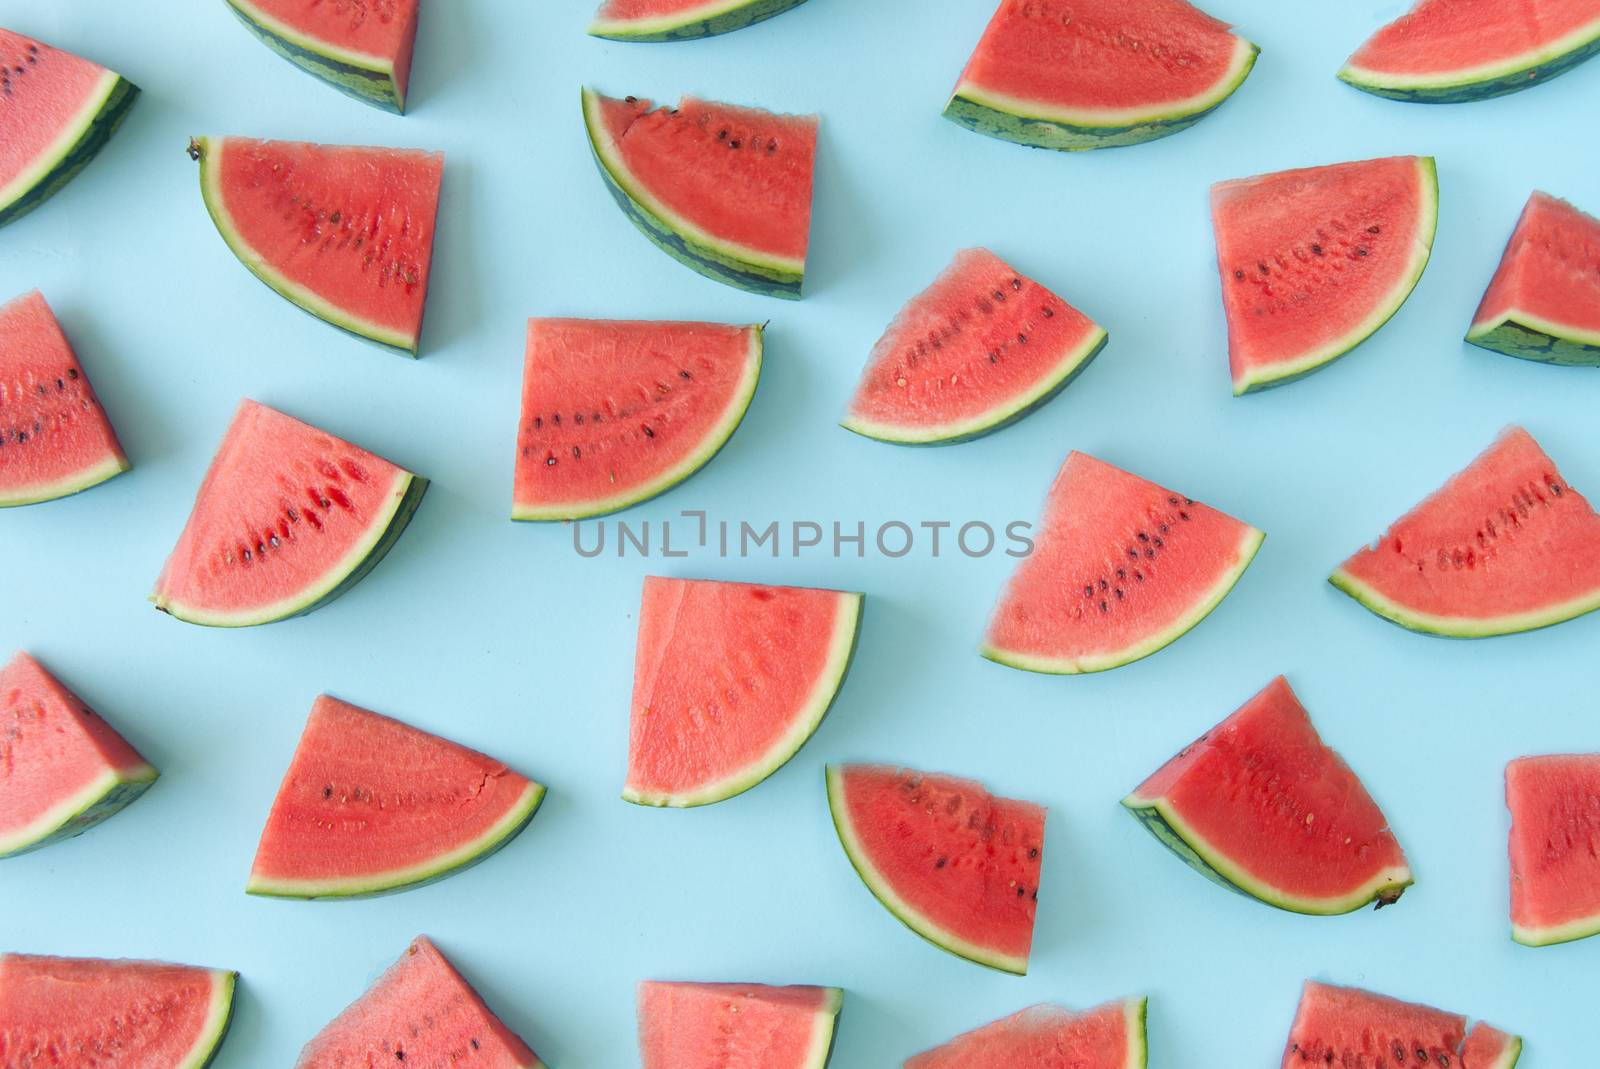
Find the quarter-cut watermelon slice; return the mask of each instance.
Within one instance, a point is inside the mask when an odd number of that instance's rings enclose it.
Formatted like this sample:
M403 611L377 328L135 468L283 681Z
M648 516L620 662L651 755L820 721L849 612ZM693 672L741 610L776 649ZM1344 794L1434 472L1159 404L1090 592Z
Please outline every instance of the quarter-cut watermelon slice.
M1462 1069L1514 1069L1520 1058L1523 1044L1520 1037L1502 1032L1482 1022L1478 1022L1470 1029L1462 1050L1461 1063Z
M150 596L156 607L184 621L211 626L237 627L271 622L316 609L347 591L381 560L407 526L427 487L427 480L334 436L251 400L242 401L199 489L190 517Z
M529 321L511 517L517 520L572 520L619 510L660 494L697 472L720 450L740 424L754 394L762 362L763 327L682 322L635 322L571 319L533 319Z
M1600 607L1600 518L1580 493L1564 480L1556 466L1526 430L1511 426L1467 468L1393 524L1374 546L1361 548L1332 574L1330 582L1377 614L1412 630L1452 637L1485 637L1530 630L1566 621Z
M661 42L705 37L734 31L783 13L801 4L805 0L604 0L588 30L593 36L631 42Z
M1358 345L1391 318L1412 292L1428 261L1437 217L1437 181L1433 158L1404 156L1299 169L1215 184L1211 201L1235 395L1286 383L1316 370Z
M1458 1066L1465 1035L1466 1017L1358 989L1307 981L1281 1064L1282 1069L1306 1069L1311 1066L1355 1066L1364 1064L1428 1067Z
M130 466L106 414L53 313L40 293L34 290L0 307L0 508L52 500L87 489L128 470Z
M1077 150L1136 144L1179 132L1211 113L1245 81L1259 52L1255 45L1233 34L1228 26L1181 0L1002 0L961 76L944 113L951 120L984 134L1034 147Z
M1427 103L1451 103L1499 96L1545 82L1600 52L1600 0L1523 0L1509 5L1502 0L1419 0L1409 12L1378 30L1349 58L1338 77L1359 90L1394 99Z
M20 217L47 199L74 177L103 147L124 118L140 90L117 74L89 61L11 31L0 28L0 227Z
M325 0L227 0L237 16L267 46L297 66L355 98L388 111L404 112L418 18L419 0L390 0L330 3Z
M529 824L546 790L493 758L389 718L325 695L317 697L298 747L270 811L247 886L248 893L289 898L353 897L406 889L445 877L480 861L502 848Z
M309 313L350 332L415 356L419 346L431 263L443 162L442 154L412 150L334 146L237 138L197 137L190 141L190 155L199 162L203 200L223 239L248 269L274 290Z
M1190 630L1222 601L1250 564L1264 539L1262 532L1231 517L1087 455L1071 452L1049 491L1037 547L1017 569L995 609L980 650L984 657L1015 668L1058 675L1109 670L1152 654Z
M360 998L345 1009L302 1049L295 1069L351 1069L356 1066L403 1066L424 1067L469 1065L477 1069L545 1069L537 1055L493 1013L480 996L425 935L417 937L402 955Z
M675 107L654 108L648 100L609 98L585 88L582 99L590 143L607 185L622 210L660 249L707 277L758 293L792 299L800 298L809 241L813 180L819 120L814 116L791 116L686 97Z
M1107 341L1106 331L1045 287L1017 272L985 248L963 249L933 283L904 307L875 346L843 426L865 436L903 444L947 443L984 435L1024 416L1053 397L1090 363Z
M1041 1069L1046 1066L1080 1069L1145 1069L1147 1062L1146 1016L1147 1000L1143 997L1131 997L1079 1012L1046 1003L1034 1006L961 1035L943 1045L914 1056L904 1063L904 1069Z
M645 580L639 623L632 702L628 774L622 797L640 805L686 807L715 803L752 788L786 763L815 732L837 695L849 667L858 634L863 597L857 592L650 577Z
M979 783L955 777L877 765L829 766L826 776L830 810L844 850L863 881L886 908L913 931L953 954L1006 972L1026 974L1032 943L1041 869L1046 812L1040 805L993 796Z
M231 1023L236 972L154 962L3 954L0 960L0 1052L7 1066L74 1069L104 1066L111 1069L202 1069L212 1061Z
M158 773L114 729L27 653L19 651L0 673L0 859L81 834L122 809L156 780Z
M1379 907L1395 903L1413 881L1409 865L1385 818L1354 772L1323 742L1288 683L1280 676L1233 714L1181 751L1122 802L1161 842L1216 883L1274 906L1302 914L1325 915L1349 913L1375 901Z
M774 987L754 984L665 982L647 981L640 984L638 993L639 1043L642 1069L707 1069L712 1065L756 1069L824 1069L829 1059L844 992L837 988L805 986Z
M1509 851L1511 868L1511 915L1514 940L1528 946L1545 946L1600 934L1600 784L1600 754L1524 757L1508 763L1506 774L1507 803L1512 816Z
M1600 220L1558 199L1536 190L1527 202L1466 336L1469 343L1516 357L1559 364L1600 365Z

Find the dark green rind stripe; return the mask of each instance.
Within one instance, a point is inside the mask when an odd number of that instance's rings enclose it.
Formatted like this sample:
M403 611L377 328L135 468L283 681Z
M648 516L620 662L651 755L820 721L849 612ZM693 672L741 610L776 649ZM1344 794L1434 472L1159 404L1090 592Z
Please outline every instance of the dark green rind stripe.
M739 7L708 19L700 19L665 30L651 33L633 33L620 29L608 32L590 31L591 36L623 42L653 43L702 38L732 32L771 18L797 7L806 0L750 0Z
M101 823L121 810L144 793L155 779L143 781L126 781L115 784L103 795L57 828L34 842L25 844L5 854L0 854L0 858L12 857L80 835Z
M104 146L123 120L139 93L138 87L120 77L101 109L85 129L81 136L56 166L44 174L36 184L21 193L14 201L0 209L0 227L26 214L51 196L77 175Z
M197 1069L206 1069L212 1065L227 1038L235 1016L235 1006L237 1001L239 978L235 971L229 990L229 996L226 1014L215 1041Z
M1600 53L1600 36L1549 61L1479 82L1460 83L1436 87L1390 87L1360 80L1342 70L1337 77L1360 91L1385 98L1416 103L1443 104L1469 102L1501 96L1520 91L1548 81Z
M284 38L256 21L230 0L229 7L244 24L268 47L285 59L347 95L373 106L397 114L404 114L404 103L390 74L347 63Z
M830 1063L837 1046L837 1041L839 1025L839 1019L843 1013L843 991L841 990L839 1010L833 1014L832 1025L830 1031L828 1048L823 1057L820 1069L826 1069Z
M1256 896L1231 881L1202 858L1171 826L1155 807L1134 807L1125 805L1129 812L1159 841L1197 871L1216 884L1244 897L1260 901Z
M1600 347L1526 327L1512 320L1506 320L1490 331L1476 335L1469 334L1465 341L1476 346L1510 356L1527 360L1559 365L1593 367L1600 366Z

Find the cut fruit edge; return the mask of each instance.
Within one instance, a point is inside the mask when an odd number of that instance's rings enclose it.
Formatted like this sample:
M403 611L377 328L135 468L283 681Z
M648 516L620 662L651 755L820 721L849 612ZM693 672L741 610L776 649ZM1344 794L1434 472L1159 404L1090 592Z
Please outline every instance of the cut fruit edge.
M1547 44L1493 63L1455 70L1409 74L1372 71L1347 62L1338 73L1338 78L1356 88L1365 90L1426 91L1448 92L1457 89L1467 89L1527 72L1600 42L1600 18Z
M813 1014L812 1038L804 1059L800 1063L800 1069L825 1069L830 1059L835 1039L838 1015L841 1011L844 992L839 988L827 988L827 1001Z
M591 36L624 42L646 42L690 39L730 32L780 14L804 2L804 0L707 0L698 6L652 18L621 20L596 18L585 31ZM707 28L698 34L685 34L681 32L698 24L706 24ZM719 19L726 24L725 28L718 25Z
M1530 631L1565 622L1600 608L1600 588L1541 610L1479 618L1455 617L1414 611L1392 600L1340 566L1329 578L1329 582L1373 613L1409 630L1443 637L1462 638L1485 638Z
M1498 1033L1504 1038L1504 1044L1492 1062L1481 1065L1476 1061L1465 1069L1514 1069L1519 1061L1523 1050L1523 1039L1519 1036ZM1468 1035L1466 1044L1470 1047L1473 1034L1479 1030L1489 1027L1480 1021Z
M75 116L65 124L50 145L40 152L36 160L0 189L0 214L7 212L25 199L54 171L70 158L81 143L108 110L115 111L119 106L119 97L137 92L137 88L113 71L105 70L101 77L99 85Z
M208 970L211 979L212 991L207 1010L207 1015L198 1038L182 1060L173 1069L204 1069L215 1057L227 1033L232 1021L238 974L231 970Z
M1123 1000L1126 1028L1127 1058L1125 1062L1125 1069L1148 1069L1148 998L1144 996L1134 996Z
M1515 942L1528 947L1541 947L1576 941L1600 934L1600 912L1590 916L1576 919L1559 925L1536 927L1512 923L1512 937Z
M387 78L392 89L396 106L403 111L404 100L394 79L394 64L387 58L346 48L308 35L262 10L249 0L227 0L230 7L276 51L278 42L295 51L293 55L285 53L285 57L296 63L303 61L315 63L321 68L325 68L330 79L338 81L338 66L366 75ZM341 81L338 87L346 88Z
M1558 341L1567 342L1573 345L1600 349L1600 330L1559 323L1513 307L1492 320L1474 323L1465 337L1467 342L1481 345L1487 337L1503 327L1509 325L1530 333L1542 334Z
M46 843L56 834L99 804L120 787L131 786L143 789L159 779L158 770L146 764L126 769L106 769L88 784L69 797L57 803L26 826L6 835L0 835L0 859Z
M131 469L131 465L125 456L119 453L97 461L91 465L49 484L36 484L0 492L0 508L30 505L59 499L89 489Z
M853 592L837 592L839 609L824 666L793 724L766 752L746 767L723 778L686 792L660 793L624 787L623 800L642 806L680 808L698 807L722 801L747 791L764 781L795 756L820 726L842 687L853 659L859 635L864 595Z

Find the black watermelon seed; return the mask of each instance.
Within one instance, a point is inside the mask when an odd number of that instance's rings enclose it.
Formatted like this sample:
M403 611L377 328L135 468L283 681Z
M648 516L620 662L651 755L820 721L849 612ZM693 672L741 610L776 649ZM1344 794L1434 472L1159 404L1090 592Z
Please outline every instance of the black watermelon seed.
M1130 547L1127 550L1127 555L1132 559L1138 559L1139 554L1136 548Z
M1025 344L1027 340L1026 334L1020 333L1017 336L1017 340L1019 344Z
M725 128L718 131L717 138L719 140L723 140L727 138L729 131Z
M1144 542L1149 542L1149 537L1146 532L1140 531L1136 536L1139 541Z
M555 466L558 462L555 456L552 455L547 457L546 462L547 466Z
M1258 261L1257 267L1262 274L1266 274L1270 273L1268 267L1265 262Z
M655 438L655 431L648 425L643 425L641 429L645 435L650 438Z
M625 102L629 104L637 103L637 99L636 96L630 95L625 97Z
M581 454L580 447L576 446L572 446L572 454L575 459L581 458Z
M1181 520L1186 521L1190 520L1191 518L1190 514L1185 511L1180 511L1178 514Z
M1234 273L1234 277L1238 280L1244 279L1245 275L1244 271L1241 269L1235 269Z
M1026 888L1020 885L1017 888L1017 897L1024 897L1026 893Z
M692 379L692 375L688 370L680 369L678 373L680 377L685 380L689 380Z
M1054 314L1053 310L1049 307L1042 307L1041 312L1044 318L1052 318Z
M1037 848L1030 848L1027 853L1028 859L1034 859L1038 857L1039 852Z
M325 800L332 797L333 791L332 786L325 786L322 793Z
M989 362L993 365L998 363L999 356L998 352L991 350L988 355Z
M741 141L738 139L733 139L728 142L728 147L732 150L738 150L741 146Z
M1109 585L1106 579L1101 578L1098 583L1100 591L1105 591Z
M1375 224L1368 227L1367 232L1375 235L1381 233L1381 227Z
M1100 611L1104 613L1109 611L1109 607L1106 601L1102 600L1099 604Z
M1114 589L1115 596L1119 601L1124 600L1125 596L1124 590L1120 587Z
M535 429L541 429L543 425L542 417L534 416L533 425Z
M1154 547L1159 548L1163 547L1164 543L1162 539L1158 537L1154 538L1152 543Z
M1092 597L1094 592L1093 586L1087 583L1084 587L1084 593L1086 597Z
M1354 251L1355 256L1359 258L1368 256L1368 252L1367 248L1363 246L1358 246Z
M1314 255L1319 256L1323 255L1324 251L1322 246L1319 244L1313 244L1311 247L1311 251Z
M1019 291L1021 287L1021 279L1014 277L1011 281L1012 288Z
M1134 577L1136 581L1141 582L1145 581L1142 572L1136 570L1134 573Z
M937 869L942 869L946 866L948 858L944 857L941 857L936 860L935 867Z

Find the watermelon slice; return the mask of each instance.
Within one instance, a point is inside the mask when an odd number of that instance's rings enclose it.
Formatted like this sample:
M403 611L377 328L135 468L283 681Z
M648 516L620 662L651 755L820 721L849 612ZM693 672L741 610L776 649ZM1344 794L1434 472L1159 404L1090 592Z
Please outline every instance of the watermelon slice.
M1520 1037L1502 1032L1480 1021L1468 1033L1462 1052L1461 1063L1462 1069L1514 1069L1520 1058L1523 1044Z
M1448 103L1477 100L1515 92L1549 80L1600 52L1600 0L1524 0L1510 5L1502 0L1419 0L1409 12L1378 30L1351 56L1338 75L1341 80L1365 92L1394 99L1427 103Z
M714 803L751 789L787 762L814 733L836 697L850 664L858 634L863 595L831 590L647 577L645 581L638 629L627 778L622 797L639 805L686 807Z
M985 248L962 250L934 282L905 306L874 347L843 427L865 436L902 444L948 443L982 436L1028 414L1058 393L1087 366L1108 340L1106 331L1046 288L1013 269Z
M1333 573L1329 581L1375 613L1412 630L1452 637L1485 637L1529 630L1560 623L1600 607L1600 519L1582 495L1563 479L1555 464L1524 429L1511 426L1483 453L1442 487L1394 523L1375 545L1359 550Z
M588 30L593 36L628 42L658 42L700 38L734 31L783 13L801 4L805 0L604 0Z
M0 27L0 227L29 212L65 185L100 151L123 120L140 90L112 70Z
M392 1066L435 1067L469 1065L477 1069L545 1069L537 1055L491 1011L479 995L425 936L416 937L404 953L359 999L344 1010L303 1048L294 1069L352 1069L357 1066Z
M1437 181L1433 158L1405 156L1299 169L1219 183L1212 187L1212 210L1235 396L1284 383L1313 372L1358 345L1391 318L1412 292L1429 258L1437 216Z
M914 1056L904 1063L904 1069L1039 1069L1056 1066L1073 1069L1145 1069L1147 1062L1146 1020L1147 1000L1142 997L1131 997L1079 1012L1048 1004L1034 1006L961 1035L943 1045Z
M1542 192L1535 191L1525 206L1466 337L1469 343L1512 356L1555 364L1600 365L1600 220Z
M829 1059L844 992L837 988L802 986L775 987L750 984L660 982L641 982L638 993L639 1043L642 1069L708 1069L712 1066L747 1069L824 1069Z
M248 269L274 290L309 313L354 334L415 356L418 351L431 263L444 156L430 152L198 136L190 141L189 155L199 161L203 200L223 239Z
M1156 838L1205 875L1225 887L1288 911L1317 915L1347 914L1375 901L1379 908L1395 903L1413 881L1410 867L1386 820L1354 772L1323 742L1288 683L1280 676L1238 710L1179 753L1122 802Z
M574 319L530 319L528 327L522 403L514 481L513 520L573 520L615 511L654 497L689 477L710 461L737 429L753 397L762 364L763 327L681 322L632 322Z
M608 98L586 88L582 97L589 140L605 182L622 210L663 251L705 276L753 292L791 299L800 298L809 241L813 180L819 120L814 116L790 116L685 97L676 107L653 108L649 100Z
M1087 455L1071 452L1049 491L1037 547L1017 569L995 609L980 650L983 656L1007 666L1036 672L1070 674L1100 671L1117 667L1159 651L1193 627L1221 602L1251 563L1264 538L1260 531L1224 514Z
M1281 1064L1282 1069L1305 1069L1310 1066L1441 1067L1463 1067L1467 1069L1512 1069L1520 1053L1521 1041L1480 1024L1467 1036L1466 1017L1358 989L1307 981ZM1501 1053L1501 1061L1481 1060L1492 1048Z
M198 492L189 519L150 596L157 608L189 623L233 628L271 622L319 608L348 590L381 560L407 526L427 487L427 481L341 439L251 400L242 401Z
M829 766L826 776L830 808L844 850L863 881L886 908L913 931L943 949L974 962L1019 975L1026 973L1031 949L1041 869L1046 810L1039 805L992 796L980 783L954 777L876 765Z
M140 796L159 775L114 729L27 653L19 651L0 673L0 859L81 834L117 812Z
M354 897L407 889L448 876L493 854L526 828L544 798L545 789L484 754L323 694L316 699L301 740L271 808L246 889L251 894L295 898Z
M961 76L944 113L947 118L983 134L1034 147L1079 150L1136 144L1180 132L1213 111L1241 85L1254 65L1259 48L1230 32L1228 25L1179 0L1002 0Z
M356 99L395 113L404 113L420 0L386 0L330 3L325 0L227 0L237 16L267 46L291 62Z
M216 1055L230 1024L237 976L235 972L153 962L0 954L0 1055L8 1067L47 1069L204 1069Z
M1514 940L1529 946L1544 946L1600 934L1600 753L1596 754L1525 757L1509 762L1506 772L1507 803L1513 817L1509 848L1511 867L1511 912Z
M104 411L59 324L42 295L36 290L0 306L0 507L17 506L56 499L87 489L130 469L130 465Z

